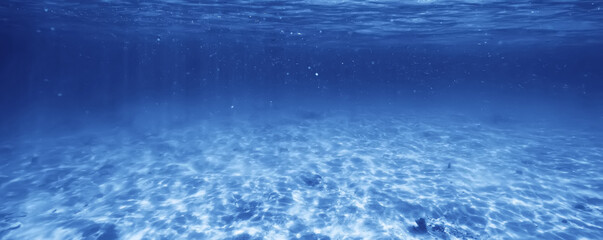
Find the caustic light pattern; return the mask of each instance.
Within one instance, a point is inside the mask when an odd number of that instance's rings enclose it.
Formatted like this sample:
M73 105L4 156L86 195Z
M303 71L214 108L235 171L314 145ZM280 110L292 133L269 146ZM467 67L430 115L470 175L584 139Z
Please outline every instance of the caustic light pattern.
M3 161L0 172L0 238L5 239L599 239L603 238L602 197L603 178L601 136L587 131L567 131L512 121L478 121L460 116L350 116L316 113L277 118L269 122L239 121L233 120L220 123L203 122L189 126L155 132L141 132L118 130L84 133L56 139L2 143L0 151Z

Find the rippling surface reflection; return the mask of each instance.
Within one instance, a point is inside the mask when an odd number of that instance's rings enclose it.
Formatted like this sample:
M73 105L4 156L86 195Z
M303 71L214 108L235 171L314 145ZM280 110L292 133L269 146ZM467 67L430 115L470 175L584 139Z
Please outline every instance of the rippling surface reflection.
M540 43L572 45L601 43L603 25L602 2L592 1L554 0L549 1L451 0L364 1L342 0L252 1L245 0L231 1L194 1L190 0L136 1L104 0L79 3L65 0L49 1L6 0L0 7L2 23L15 26L34 25L41 31L81 32L86 30L98 38L115 39L130 35L145 36L149 38L194 36L214 41L218 38L228 39L237 38L241 41L293 41L289 44L300 45L341 46L343 41L348 46L361 46L377 44L393 44L430 43L450 45L466 44L475 45L494 45L524 43L536 44Z

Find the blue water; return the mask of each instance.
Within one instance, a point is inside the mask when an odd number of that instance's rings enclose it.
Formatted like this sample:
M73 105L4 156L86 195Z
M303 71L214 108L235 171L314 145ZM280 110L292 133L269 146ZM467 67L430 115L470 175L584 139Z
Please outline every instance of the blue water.
M112 0L80 1L54 0L5 0L0 3L0 239L469 239L603 239L603 1L537 0L382 0L206 1L184 0L142 1Z

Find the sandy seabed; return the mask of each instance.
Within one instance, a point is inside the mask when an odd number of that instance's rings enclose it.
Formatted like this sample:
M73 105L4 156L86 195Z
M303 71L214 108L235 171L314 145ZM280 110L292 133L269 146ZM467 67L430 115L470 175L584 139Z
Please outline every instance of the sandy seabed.
M603 138L601 133L556 128L513 121L483 121L456 115L436 116L408 115L357 115L314 113L304 113L280 117L271 121L238 120L204 121L182 127L149 132L117 128L107 131L90 131L48 139L25 139L0 144L0 239L390 239L603 239Z

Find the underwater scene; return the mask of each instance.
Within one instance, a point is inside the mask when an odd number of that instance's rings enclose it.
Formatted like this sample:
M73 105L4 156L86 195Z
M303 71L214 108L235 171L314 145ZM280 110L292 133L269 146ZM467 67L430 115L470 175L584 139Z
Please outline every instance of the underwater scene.
M3 0L0 4L0 240L223 239L386 240L401 239L603 239L603 2L580 0L176 0Z

